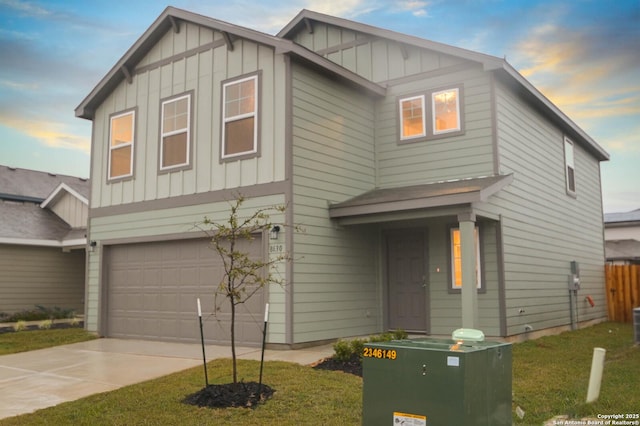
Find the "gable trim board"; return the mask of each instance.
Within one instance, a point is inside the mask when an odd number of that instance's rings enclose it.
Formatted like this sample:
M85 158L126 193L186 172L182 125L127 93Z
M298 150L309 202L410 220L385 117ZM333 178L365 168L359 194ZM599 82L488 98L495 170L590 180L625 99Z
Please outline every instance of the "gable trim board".
M230 200L242 193L253 207L285 203L287 210L275 220L285 226L302 225L307 233L283 232L276 243L263 236L265 256L273 244L291 253L294 260L280 267L287 289L270 288L267 295L275 311L268 335L269 343L291 346L383 331L389 324L389 291L399 291L389 286L387 236L409 229L424 236L428 294L424 332L446 334L460 324L460 312L470 304L480 313L478 323L488 336L506 337L526 333L528 321L542 328L564 325L567 266L572 259L583 262L585 290L597 292L599 254L604 248L597 245L599 196L599 163L609 155L502 59L304 10L275 37L170 7L165 10L76 109L76 116L93 120L92 163L95 207L90 210L90 237L99 244L89 256L87 325L107 332L109 254L136 244L157 252L168 241L186 243L199 237L193 223L211 213L223 221ZM260 151L253 157L219 162L223 82L261 73ZM409 95L460 86L460 132L415 143L398 143L398 99ZM187 91L193 92L193 166L158 174L156 157L158 148L157 102ZM105 116L131 108L139 108L140 132L136 175L127 182L103 183ZM471 239L469 229L480 226L480 258L484 292L450 292L450 270L459 258L468 273L475 250L451 260L449 228L465 223L464 247ZM564 136L576 141L577 198L566 197L562 162L556 158ZM581 306L580 314L590 321L602 312ZM515 313L520 304L533 314ZM544 242L557 235L563 240Z
M72 195L84 204L88 206L89 202L88 199L80 194L75 190L66 184L62 183L41 203L41 207L44 208L56 202L57 199L62 196L62 192L65 191Z

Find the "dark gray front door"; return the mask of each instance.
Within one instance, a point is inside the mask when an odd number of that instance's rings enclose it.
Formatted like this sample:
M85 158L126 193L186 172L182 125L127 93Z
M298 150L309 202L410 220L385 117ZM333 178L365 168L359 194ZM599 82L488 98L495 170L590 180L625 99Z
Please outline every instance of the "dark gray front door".
M387 255L389 318L389 328L423 332L427 331L427 323L426 300L428 288L426 286L426 257L425 234L420 231L396 233L387 236Z

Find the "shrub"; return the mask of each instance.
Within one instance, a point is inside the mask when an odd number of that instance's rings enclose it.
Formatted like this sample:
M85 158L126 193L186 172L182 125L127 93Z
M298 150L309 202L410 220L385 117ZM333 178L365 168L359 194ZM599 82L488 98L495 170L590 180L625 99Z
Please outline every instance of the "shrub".
M41 329L45 330L46 329L50 329L52 326L53 321L50 318L39 323L38 327Z
M344 362L351 360L353 356L357 354L361 359L365 343L387 342L393 340L400 340L408 338L408 334L403 330L396 330L392 332L388 332L377 335L373 335L365 339L358 338L349 340L339 340L333 345L334 353L335 351L334 358L339 361Z
M29 310L25 310L12 314L0 314L0 320L3 322L32 321L38 321L50 319L50 320L72 318L76 315L73 309L65 309L57 307L47 308L41 305L35 305L35 309Z
M18 332L26 329L26 322L21 320L15 323L13 327L14 331Z

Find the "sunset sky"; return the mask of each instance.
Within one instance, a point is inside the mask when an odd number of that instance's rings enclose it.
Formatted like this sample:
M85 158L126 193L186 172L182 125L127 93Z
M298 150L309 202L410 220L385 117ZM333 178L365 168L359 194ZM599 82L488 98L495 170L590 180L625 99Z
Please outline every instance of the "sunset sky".
M355 0L325 1L304 0L204 1L176 0L171 3L148 0L79 1L75 0L38 1L0 0L0 164L88 178L91 122L74 117L74 109L168 5L174 6L274 35L304 8L504 58L607 151L612 159L602 164L604 212L623 212L640 208L640 1L540 0L521 1L479 0L444 0L422 1Z

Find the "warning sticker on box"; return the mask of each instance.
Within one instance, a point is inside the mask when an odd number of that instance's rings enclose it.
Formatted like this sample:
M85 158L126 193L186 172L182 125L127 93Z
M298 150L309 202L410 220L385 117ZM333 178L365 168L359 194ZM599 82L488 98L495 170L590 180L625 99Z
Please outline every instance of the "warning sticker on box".
M427 417L422 415L411 414L398 412L394 412L393 421L394 426L396 425L409 426L426 426L426 421Z
M459 357L453 356L448 356L447 359L447 366L459 367Z

